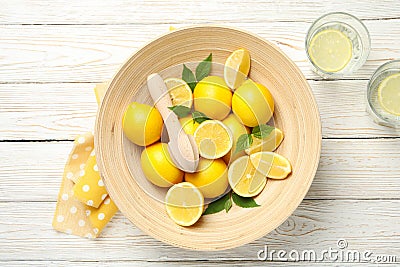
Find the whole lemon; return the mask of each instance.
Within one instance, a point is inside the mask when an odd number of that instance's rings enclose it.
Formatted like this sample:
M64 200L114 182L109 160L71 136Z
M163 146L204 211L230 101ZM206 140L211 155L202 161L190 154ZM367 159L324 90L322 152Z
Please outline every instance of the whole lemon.
M212 160L201 158L199 162L198 172L192 173L185 173L185 181L191 183L199 188L205 198L213 198L222 195L226 190L228 186L228 177L227 166L223 160L221 159Z
M122 125L125 135L129 140L135 144L142 146L146 146L152 144L160 139L163 125L163 121L161 116L158 110L148 105L135 102L132 102L127 108L123 117Z
M149 181L158 186L163 187L169 187L174 184L182 182L183 180L184 173L174 165L170 156L168 149L167 144L159 142L145 148L141 155L141 166L144 174Z
M194 90L194 104L195 110L199 111L203 113L210 118L218 120L222 120L230 113L232 101L232 93L226 84L223 78L216 76L208 76L201 80L196 86Z
M235 114L230 114L229 116L222 121L222 123L230 129L232 133L233 139L233 145L231 151L223 157L223 159L227 164L241 156L245 155L245 152L243 151L236 153L235 153L237 141L239 137L243 134L247 134L251 132L250 131L249 128L242 124Z
M190 116L187 116L179 119L180 122L182 127L186 134L191 135L193 136L195 131L199 125L200 124L193 120L194 119Z
M254 127L258 125L264 124L268 122L272 116L274 111L274 101L272 96L268 89L264 86L260 84L254 82L250 79L248 79L240 86L238 88L235 92L232 99L232 109L235 115L241 120L243 124L249 127Z

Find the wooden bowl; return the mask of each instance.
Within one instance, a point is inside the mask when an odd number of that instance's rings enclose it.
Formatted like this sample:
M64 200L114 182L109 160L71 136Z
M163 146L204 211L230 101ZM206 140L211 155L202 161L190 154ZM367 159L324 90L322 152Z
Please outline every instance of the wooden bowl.
M253 34L232 28L216 26L199 26L180 29L164 35L140 49L122 66L111 82L98 113L95 132L95 140L98 165L109 194L123 214L140 229L157 239L176 246L196 250L221 250L236 247L260 238L276 228L289 217L301 202L309 189L317 169L320 156L321 142L321 127L317 104L306 80L295 64L273 44ZM125 109L132 100L151 103L149 95L144 85L149 74L159 71L163 76L180 77L180 69L170 67L188 62L201 61L212 51L213 61L223 64L231 52L243 47L250 51L251 59L251 67L250 78L265 85L273 95L275 102L274 124L284 131L285 138L277 152L288 158L292 164L293 174L285 180L269 180L264 190L255 200L262 206L257 208L245 209L233 206L229 213L221 212L216 214L204 216L192 227L182 227L175 224L167 215L162 199L165 192L148 182L141 171L140 156L142 149L132 144L123 136L122 119Z

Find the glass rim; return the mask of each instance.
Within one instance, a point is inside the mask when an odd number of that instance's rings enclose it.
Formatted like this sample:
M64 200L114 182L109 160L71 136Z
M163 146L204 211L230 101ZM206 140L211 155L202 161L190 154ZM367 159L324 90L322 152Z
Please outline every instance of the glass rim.
M321 69L312 61L308 51L308 48L311 30L320 20L326 17L333 15L344 15L349 17L353 19L360 24L363 29L364 29L367 35L368 42L368 46L369 48L365 57L368 58L369 54L370 54L371 42L371 37L367 27L365 25L360 19L353 15L348 13L339 11L340 12L331 12L324 14L316 19L314 21L308 29L306 34L305 43L305 49L307 57L310 63L317 69L330 76L342 77L346 74L339 74L335 72L328 72ZM334 78L336 77L331 77Z
M324 14L316 19L311 25L307 31L307 35L305 36L309 36L310 31L317 22L324 18L328 16L335 15L344 15L352 18L359 22L360 24L365 30L367 34L369 42L371 42L370 34L367 27L365 25L362 21L362 20L355 16L351 14L344 12L338 11L340 12L331 12ZM306 39L307 41L307 38Z

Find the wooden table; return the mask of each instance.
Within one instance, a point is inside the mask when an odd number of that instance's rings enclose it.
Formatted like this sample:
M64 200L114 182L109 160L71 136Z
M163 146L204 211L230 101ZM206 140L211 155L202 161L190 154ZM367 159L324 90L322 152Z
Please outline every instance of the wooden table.
M69 266L130 265L196 265L203 263L210 265L251 265L268 264L257 260L257 252L267 245L269 250L317 250L336 248L338 239L346 239L349 249L362 251L369 250L376 255L395 255L400 263L400 137L393 130L374 124L365 111L365 96L368 80L376 68L388 60L400 58L400 6L397 0L389 1L351 0L345 1L295 0L189 1L98 1L34 1L26 0L12 1L0 0L0 235L0 266L65 265ZM77 134L92 130L97 107L92 89L96 83L109 80L122 62L145 43L168 31L169 25L176 26L212 23L234 26L253 32L277 44L300 68L308 79L319 105L323 129L322 155L318 171L309 193L294 214L278 228L263 238L252 243L235 249L213 253L187 251L164 244L142 233L121 214L117 214L98 239L90 240L56 232L50 226L64 166L74 138ZM304 40L308 27L318 16L331 11L345 11L360 17L368 28L372 39L372 49L367 63L353 75L340 80L325 81L311 72L304 50ZM327 261L323 263L297 262L293 266L332 265ZM286 264L277 258L274 266Z

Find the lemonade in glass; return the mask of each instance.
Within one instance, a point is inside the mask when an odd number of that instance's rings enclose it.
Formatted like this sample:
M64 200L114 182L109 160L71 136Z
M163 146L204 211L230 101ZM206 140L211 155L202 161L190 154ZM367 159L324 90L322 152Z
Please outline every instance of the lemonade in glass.
M373 118L375 122L382 125L400 129L400 60L394 60L384 64L377 69L369 81L367 93L367 109Z
M323 78L339 78L352 73L360 68L365 62L369 54L370 48L370 37L367 29L363 23L358 19L350 14L339 12L325 14L313 23L308 31L306 38L306 52L315 72Z

